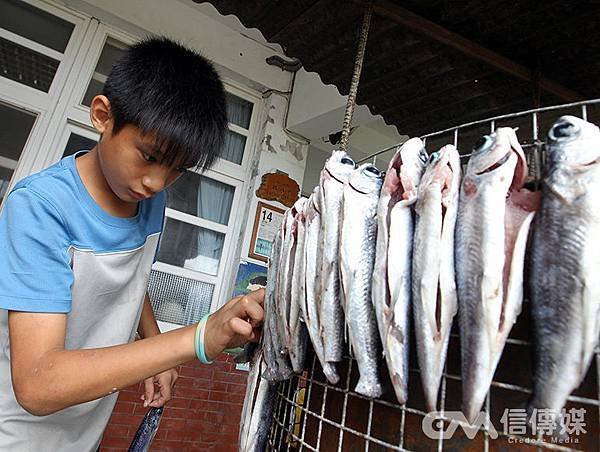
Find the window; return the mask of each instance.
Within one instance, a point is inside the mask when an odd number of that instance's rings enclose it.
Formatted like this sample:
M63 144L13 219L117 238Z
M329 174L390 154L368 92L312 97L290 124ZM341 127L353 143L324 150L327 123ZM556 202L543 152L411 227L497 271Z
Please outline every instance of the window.
M165 270L180 276L178 287L182 284L191 290L190 297L179 297L180 302L175 302L171 299L159 300L151 299L158 319L172 323L187 324L198 321L210 308L215 287L223 278L224 270L223 260L226 244L230 243L232 234L231 214L236 193L236 184L231 184L215 179L216 174L212 172L212 177L188 171L179 178L167 191L167 203L166 220L157 257L157 268L165 265ZM191 280L196 280L204 283L199 286ZM151 291L159 291L151 286ZM179 303L179 307L175 307L173 303ZM165 302L169 307L165 308Z
M105 44L93 74L82 101L82 104L89 107L94 96L101 93L112 66L120 57L124 52L126 45L112 38L108 38Z
M0 202L4 198L14 170L36 120L36 115L4 104L0 103Z
M10 0L0 0L0 75L14 81L44 92L48 92L61 62L74 29L74 24L32 6L22 1Z
M249 133L250 123L252 112L252 103L228 93L227 98L227 104L229 127L225 139L224 147L221 156L224 159L239 165L241 165L243 160L247 137Z

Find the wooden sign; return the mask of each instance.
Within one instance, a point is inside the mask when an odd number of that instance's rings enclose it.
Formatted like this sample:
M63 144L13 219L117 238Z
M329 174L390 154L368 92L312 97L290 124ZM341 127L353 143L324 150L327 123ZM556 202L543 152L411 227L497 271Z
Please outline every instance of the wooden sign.
M271 254L271 250L272 242L283 221L285 211L278 208L262 202L258 202L255 217L248 257L267 262Z
M274 173L267 173L262 176L261 184L256 192L256 196L260 198L279 202L288 207L291 207L299 197L300 188L297 182L289 177L286 173L276 172Z

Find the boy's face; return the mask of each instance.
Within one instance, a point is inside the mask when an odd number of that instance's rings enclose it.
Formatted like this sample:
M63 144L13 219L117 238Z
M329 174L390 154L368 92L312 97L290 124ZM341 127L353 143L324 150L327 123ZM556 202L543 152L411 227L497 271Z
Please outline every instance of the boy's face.
M183 170L160 164L161 156L160 152L156 147L152 136L143 134L138 127L129 124L124 126L117 134L113 133L113 121L110 116L103 118L102 111L98 116L104 119L99 125L94 120L94 109L96 97L92 103L92 118L97 129L102 135L97 147L99 165L107 183L114 195L124 202L131 203L136 203L163 190L173 183L182 174Z

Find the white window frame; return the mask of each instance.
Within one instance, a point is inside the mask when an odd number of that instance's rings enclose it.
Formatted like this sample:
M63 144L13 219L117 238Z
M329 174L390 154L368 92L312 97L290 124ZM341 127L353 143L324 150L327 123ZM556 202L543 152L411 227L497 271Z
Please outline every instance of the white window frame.
M17 109L27 111L36 115L36 119L15 168L9 184L8 191L20 179L31 173L43 150L42 144L52 116L52 112L66 83L69 72L79 50L83 36L89 25L84 15L58 5L53 5L37 0L21 0L29 5L58 17L74 25L72 33L65 50L62 54L46 46L4 29L0 28L0 36L35 51L59 60L60 62L47 93L4 77L0 77L0 102Z

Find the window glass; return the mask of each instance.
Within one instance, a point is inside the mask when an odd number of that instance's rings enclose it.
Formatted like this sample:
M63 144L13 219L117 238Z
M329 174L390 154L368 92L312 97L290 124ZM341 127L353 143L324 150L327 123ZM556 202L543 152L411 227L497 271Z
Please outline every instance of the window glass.
M0 0L0 27L50 48L64 54L75 25L71 23L19 0Z
M0 202L2 201L15 168L35 122L36 115L0 103Z
M207 177L203 176L189 170L181 176L176 182L167 189L167 207L208 220L226 225L228 225L235 188L229 185Z
M226 97L227 103L228 121L241 127L247 129L249 129L252 112L253 104L245 100L231 94L227 92Z
M0 37L0 75L9 79L42 91L48 92L60 62L54 59Z
M82 150L91 150L97 143L97 141L74 133L73 132L70 136L65 148L63 155L63 157L74 154L76 152Z
M159 261L176 266L213 275L217 275L225 237L223 233L210 230L171 218L167 218L164 230L162 234L158 256Z
M82 102L83 105L90 106L92 98L96 95L101 93L107 78L113 65L123 54L126 47L124 44L110 38L109 38L105 44L98 61Z
M243 159L244 152L246 141L246 137L230 130L226 131L224 146L221 155L222 158L237 164L241 164Z

